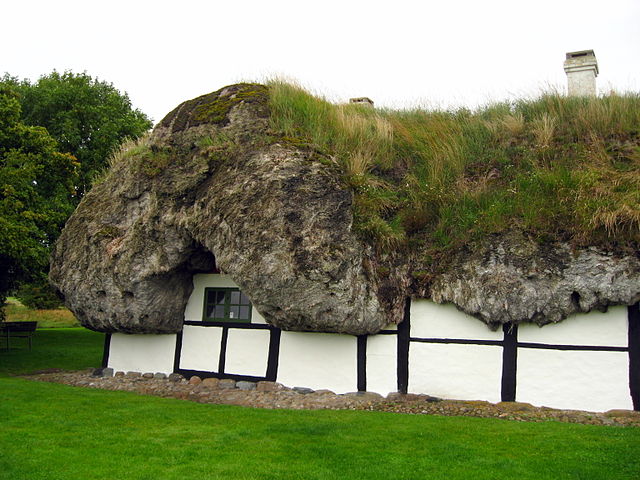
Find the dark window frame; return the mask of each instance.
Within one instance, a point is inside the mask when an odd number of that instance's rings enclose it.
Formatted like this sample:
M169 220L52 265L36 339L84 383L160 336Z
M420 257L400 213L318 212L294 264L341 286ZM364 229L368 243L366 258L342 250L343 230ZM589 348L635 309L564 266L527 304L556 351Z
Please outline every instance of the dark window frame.
M242 297L247 297L240 290L239 288L229 287L206 287L204 293L202 319L203 322L222 322L245 323L251 323L252 315L252 303L247 299L247 303L242 303ZM224 292L224 303L222 304L224 307L224 317L220 318L207 316L208 306L212 304L216 306L216 302L209 302L209 294L212 292ZM231 307L238 307L238 311L243 307L248 307L248 318L245 319L230 317ZM239 294L237 302L231 302L231 296L235 291Z

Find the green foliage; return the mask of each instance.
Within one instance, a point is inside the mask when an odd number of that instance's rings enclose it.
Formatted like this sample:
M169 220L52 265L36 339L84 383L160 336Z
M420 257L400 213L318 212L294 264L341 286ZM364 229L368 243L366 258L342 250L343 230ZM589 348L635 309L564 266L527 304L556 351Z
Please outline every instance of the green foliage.
M49 249L74 207L72 199L78 164L73 156L58 152L56 141L50 137L44 128L24 125L20 119L20 106L15 93L5 87L0 87L0 305L4 304L7 293L21 282L36 279L48 266Z
M321 151L336 158L346 183L354 192L354 228L366 239L386 251L409 245L426 255L446 256L448 250L486 238L488 234L518 227L535 238L563 240L578 244L632 246L640 243L640 94L612 94L599 98L574 98L548 92L535 99L499 103L475 110L433 111L420 110L390 111L350 105L335 105L309 94L299 87L275 81L271 83L271 120L273 130L287 136L305 140Z
M73 155L80 162L79 179L76 186L79 198L90 188L93 178L103 170L112 151L117 148L125 138L138 138L151 127L152 123L144 113L133 108L127 94L119 91L110 83L98 80L85 73L77 74L68 71L61 74L55 71L42 77L33 84L26 80L19 80L6 74L0 84L11 85L19 94L18 98L22 106L22 118L25 124L45 127L51 136L57 140L61 151Z
M30 282L21 284L16 292L15 296L19 299L22 304L31 309L54 309L62 306L62 302L54 290L49 284L46 275L41 273L38 277Z
M82 196L90 187L94 179L105 170L110 154L127 138L136 139L151 127L151 121L141 112L132 108L129 98L109 83L97 80L86 74L60 73L55 71L33 83L5 74L0 80L0 91L4 93L0 106L0 209L3 215L0 219L0 265L2 272L0 283L0 304L8 290L21 282L25 301L42 305L55 299L53 292L45 286L43 278L47 272L49 248L57 238L66 220Z

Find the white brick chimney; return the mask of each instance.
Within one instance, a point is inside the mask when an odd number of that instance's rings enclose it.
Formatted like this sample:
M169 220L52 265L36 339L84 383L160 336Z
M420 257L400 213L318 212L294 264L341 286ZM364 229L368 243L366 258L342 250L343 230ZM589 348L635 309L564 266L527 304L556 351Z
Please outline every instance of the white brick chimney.
M567 75L568 83L568 94L571 96L596 96L596 83L595 79L599 72L596 58L593 50L578 51L566 53L566 59L564 63L564 69Z

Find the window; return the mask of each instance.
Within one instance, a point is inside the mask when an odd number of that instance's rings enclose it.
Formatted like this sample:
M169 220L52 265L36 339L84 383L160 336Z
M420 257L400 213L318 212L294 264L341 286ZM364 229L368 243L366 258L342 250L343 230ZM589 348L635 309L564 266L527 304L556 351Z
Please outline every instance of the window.
M232 288L206 288L205 293L203 321L217 321L250 322L252 306L248 298L240 290Z

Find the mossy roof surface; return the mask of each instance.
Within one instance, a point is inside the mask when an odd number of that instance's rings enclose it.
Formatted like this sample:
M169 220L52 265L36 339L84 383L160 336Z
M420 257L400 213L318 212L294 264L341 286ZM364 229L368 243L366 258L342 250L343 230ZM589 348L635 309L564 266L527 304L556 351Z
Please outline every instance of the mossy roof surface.
M214 92L201 96L183 103L167 115L160 123L160 127L170 127L174 133L199 125L212 123L224 126L229 120L228 116L233 107L242 103L253 105L257 110L266 108L268 95L268 89L263 85L252 83L242 83L223 88Z

